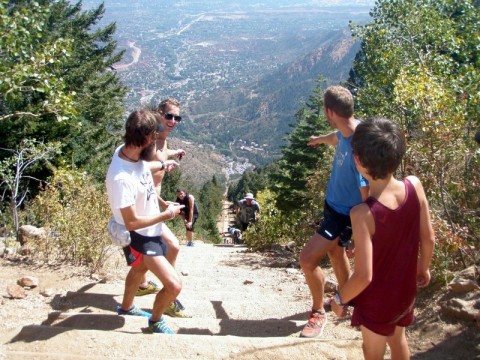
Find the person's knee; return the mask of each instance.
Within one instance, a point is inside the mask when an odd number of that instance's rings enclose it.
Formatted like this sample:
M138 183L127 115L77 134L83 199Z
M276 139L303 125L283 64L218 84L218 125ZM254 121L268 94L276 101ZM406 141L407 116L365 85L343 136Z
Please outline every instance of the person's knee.
M318 268L320 262L327 254L328 249L331 245L331 241L327 240L320 235L315 233L310 239L301 251L299 259L300 265L303 271L307 271L311 272Z
M164 282L164 290L169 294L174 297L177 297L180 292L181 292L182 288L182 284L180 280L172 278L172 279L169 281Z
M329 257L332 262L338 262L345 261L345 259L347 259L344 247L338 246L338 244L336 244L330 248L327 253Z
M144 277L146 274L148 270L148 269L144 263L142 262L135 266L131 266L129 272L130 275L136 277Z
M318 267L318 263L312 253L305 248L300 252L300 255L299 260L301 269L305 272L310 272L314 270L314 269Z

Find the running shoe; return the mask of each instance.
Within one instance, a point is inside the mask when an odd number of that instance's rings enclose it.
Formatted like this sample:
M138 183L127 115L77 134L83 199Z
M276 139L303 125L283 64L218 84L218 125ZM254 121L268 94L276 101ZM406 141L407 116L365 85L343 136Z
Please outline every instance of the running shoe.
M159 321L154 322L150 320L149 321L149 331L153 333L170 334L174 334L174 332L170 329L166 323L166 322L162 316Z
M300 337L311 338L321 336L323 332L325 326L327 322L327 317L326 313L320 314L322 313L311 311L310 318L304 328L300 334Z
M142 296L150 294L154 294L159 292L161 288L158 285L158 284L153 281L148 281L147 286L146 288L139 287L137 290L136 295L137 296Z
M149 318L151 317L151 314L139 308L134 305L130 310L126 311L122 309L121 305L117 305L117 314L120 315L137 316L141 316Z
M174 302L179 309L181 310L185 310L185 308L181 302L177 299L175 299Z
M168 315L172 317L185 318L189 317L182 311L184 309L180 302L177 300L176 300L170 304L165 311L164 314Z

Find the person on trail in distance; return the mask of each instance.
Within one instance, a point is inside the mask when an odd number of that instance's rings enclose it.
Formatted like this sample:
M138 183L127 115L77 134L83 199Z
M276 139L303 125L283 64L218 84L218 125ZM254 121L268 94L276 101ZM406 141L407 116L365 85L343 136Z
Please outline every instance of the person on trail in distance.
M260 213L260 206L257 201L256 202L252 193L247 193L244 199L240 200L237 204L236 211L236 221L240 226L241 231L245 231L248 227L251 222L255 222L257 218L257 214Z
M182 189L177 189L176 194L177 195L176 202L184 206L180 214L183 220L185 225L187 242L187 246L193 246L193 236L194 226L199 214L197 204L194 196L186 192Z
M227 232L230 234L233 244L242 244L243 242L241 230L234 227L228 227Z

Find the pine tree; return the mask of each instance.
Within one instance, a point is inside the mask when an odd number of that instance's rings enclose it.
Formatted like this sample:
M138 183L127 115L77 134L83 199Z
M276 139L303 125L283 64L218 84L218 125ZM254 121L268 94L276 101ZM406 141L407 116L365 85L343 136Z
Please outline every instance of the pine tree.
M323 115L323 81L319 80L317 86L303 108L296 113L297 123L293 125L294 129L287 137L288 144L282 148L282 158L277 162L278 170L270 175L276 197L276 206L283 211L288 211L298 209L303 204L307 204L308 194L306 186L308 177L314 173L319 159L323 156L324 148L311 148L306 145L311 135L318 135L326 132L328 127Z
M103 4L92 10L81 11L81 1L73 5L66 1L0 1L1 18L0 29L6 36L2 38L2 55L0 59L0 69L8 71L0 87L0 118L0 132L7 135L0 138L0 147L15 149L23 138L35 138L44 142L62 141L62 155L51 161L56 165L64 163L90 171L99 181L103 178L118 135L111 136L106 130L116 127L111 123L124 117L123 101L126 90L111 67L124 54L115 50L116 44L113 38L115 25L111 24L103 28L95 27L105 11ZM45 180L49 172L45 168L34 175Z
M102 17L105 11L103 3L92 10L82 11L80 1L73 5L64 0L58 2L50 1L52 12L49 24L50 34L74 39L71 60L67 67L61 70L66 80L67 87L75 90L77 94L76 98L77 102L78 124L65 134L65 144L64 151L74 165L85 168L99 180L103 181L104 175L118 136L112 136L107 132L107 128L114 128L123 125L124 109L124 99L127 89L120 83L120 79L111 66L122 59L123 53L116 51L116 42L113 38L116 28L114 22L102 28L96 25Z

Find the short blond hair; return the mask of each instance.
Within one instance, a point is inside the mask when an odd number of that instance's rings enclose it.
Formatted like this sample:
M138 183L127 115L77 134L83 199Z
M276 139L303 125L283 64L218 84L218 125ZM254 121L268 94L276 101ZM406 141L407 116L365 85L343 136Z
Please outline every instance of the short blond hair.
M161 101L158 106L157 109L158 112L163 115L165 112L165 108L168 106L166 105L174 106L180 108L180 102L177 100L173 98L168 98Z
M351 93L347 88L340 86L331 86L326 89L324 96L324 105L325 109L329 109L335 112L339 116L345 118L349 118L353 116L354 108L354 104L353 97Z

